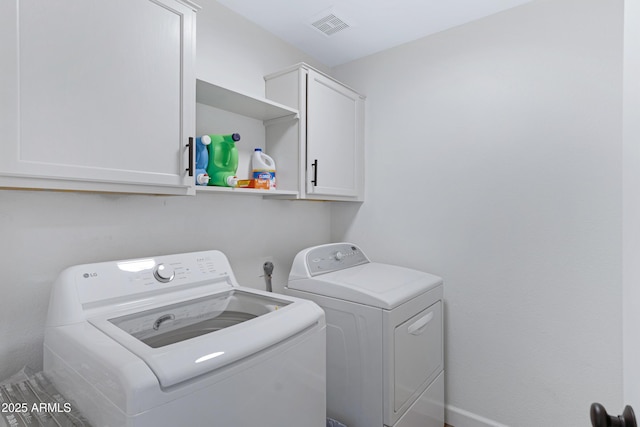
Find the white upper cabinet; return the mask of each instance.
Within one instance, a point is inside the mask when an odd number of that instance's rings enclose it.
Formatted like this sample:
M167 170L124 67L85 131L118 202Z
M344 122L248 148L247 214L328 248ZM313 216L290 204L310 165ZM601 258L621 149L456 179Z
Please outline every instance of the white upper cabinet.
M342 85L310 69L307 76L307 109L306 113L307 123L307 160L311 169L307 174L306 190L309 195L359 197L361 190L360 175L362 171L362 130L359 125L362 111L362 99L358 94Z
M292 68L265 77L267 98L300 110L300 120L295 122L275 122L267 126L267 147L270 153L282 159L278 168L278 180L288 187L296 186L300 192L300 198L320 200L364 201L364 97L344 85L304 64L300 64ZM285 171L296 171L283 176L283 162Z
M194 179L188 176L189 159L188 140L195 132L195 13L198 7L188 1L170 0L8 0L0 2L0 76L0 136L0 187L33 188L168 194L193 194Z

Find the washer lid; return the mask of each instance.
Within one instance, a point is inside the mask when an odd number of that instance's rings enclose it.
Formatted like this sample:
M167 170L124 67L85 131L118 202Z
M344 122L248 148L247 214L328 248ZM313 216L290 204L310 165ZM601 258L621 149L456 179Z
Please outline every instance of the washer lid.
M221 292L192 300L156 307L140 312L134 311L116 316L105 314L89 319L89 322L144 361L154 373L162 387L169 387L207 373L267 349L315 325L324 323L324 312L312 302L282 295L278 295L245 288L238 287L232 290Z
M368 263L316 276L312 278L290 279L288 288L326 296L390 310L407 301L441 284L442 280L440 277L416 270L393 265L378 263Z

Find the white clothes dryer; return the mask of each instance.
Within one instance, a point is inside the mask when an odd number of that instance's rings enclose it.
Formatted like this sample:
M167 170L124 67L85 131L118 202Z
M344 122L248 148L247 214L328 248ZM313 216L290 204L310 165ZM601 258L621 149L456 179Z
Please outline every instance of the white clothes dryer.
M314 303L294 297L274 294L238 286L226 256L218 250L73 266L61 273L52 290L44 341L44 372L62 394L71 399L93 426L133 426L142 427L183 426L257 426L281 427L285 425L324 427L326 422L325 385L325 321L323 311Z
M444 423L443 314L443 283L441 278L430 274L398 266L372 262L357 246L350 243L337 243L308 248L298 253L293 262L285 294L312 300L325 310L327 325L327 416L351 427L442 427Z

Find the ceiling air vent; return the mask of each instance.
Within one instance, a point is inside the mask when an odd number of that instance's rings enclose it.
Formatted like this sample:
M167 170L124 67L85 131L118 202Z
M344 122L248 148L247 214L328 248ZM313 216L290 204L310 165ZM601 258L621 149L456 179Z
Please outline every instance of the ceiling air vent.
M314 18L314 21L310 23L313 27L320 31L327 36L330 36L338 32L346 29L350 27L346 22L338 17L333 13L329 13L319 18Z

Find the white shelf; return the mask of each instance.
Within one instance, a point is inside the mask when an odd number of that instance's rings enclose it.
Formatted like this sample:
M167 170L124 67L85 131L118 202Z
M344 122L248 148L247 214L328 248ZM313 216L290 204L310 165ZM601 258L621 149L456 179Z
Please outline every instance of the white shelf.
M216 186L196 186L196 193L218 193L242 195L271 196L298 196L298 191L276 190L270 190L247 188L239 188Z
M283 118L298 118L299 111L283 105L263 98L258 98L244 93L228 89L218 85L197 79L196 82L196 102L256 119L265 121Z

